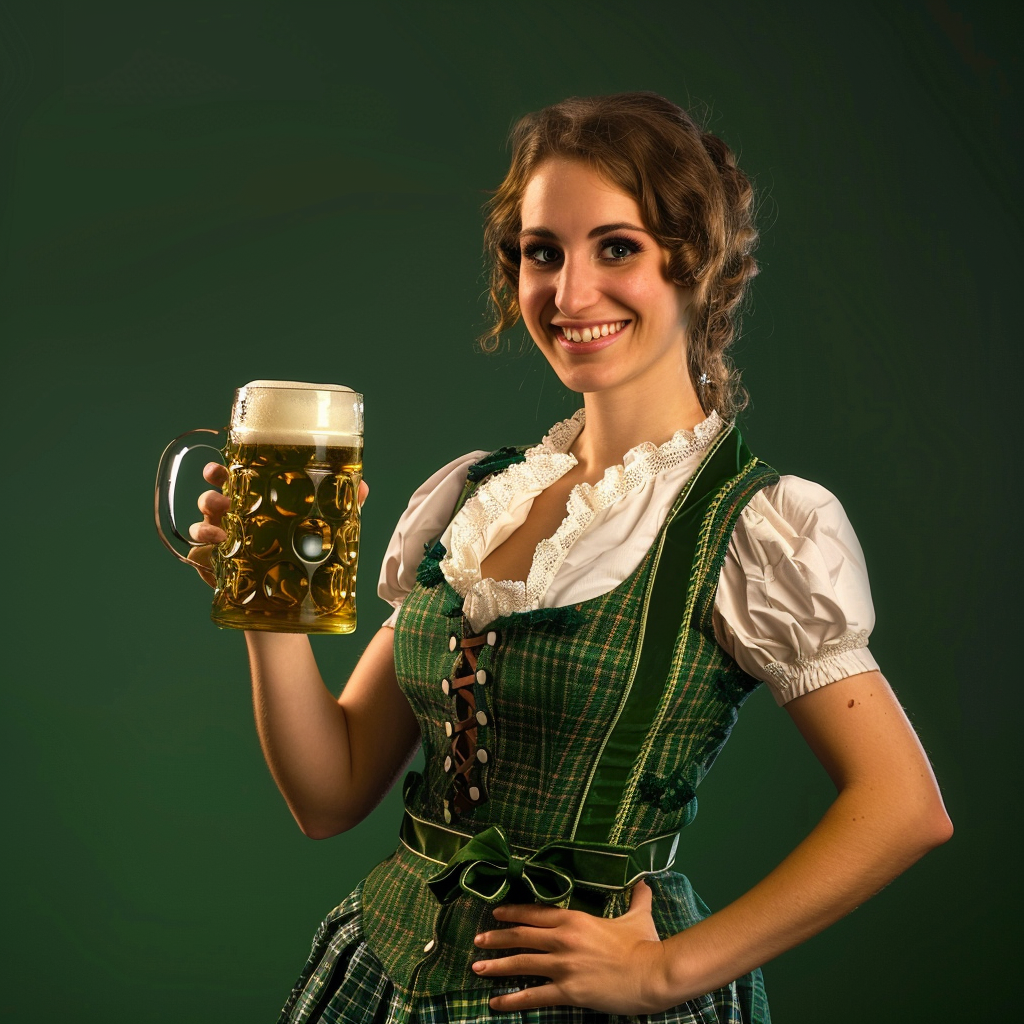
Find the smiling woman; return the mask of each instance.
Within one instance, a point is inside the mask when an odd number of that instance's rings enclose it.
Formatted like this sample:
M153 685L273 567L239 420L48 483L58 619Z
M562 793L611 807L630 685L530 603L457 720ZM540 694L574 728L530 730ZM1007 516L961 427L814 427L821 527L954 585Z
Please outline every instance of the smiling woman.
M745 395L726 352L736 334L736 319L749 282L758 270L753 255L758 236L753 220L754 190L724 141L702 130L687 112L654 93L635 93L611 97L573 98L523 118L512 131L513 157L509 172L489 204L485 240L492 266L490 292L497 316L483 343L492 349L499 335L520 319L521 232L528 236L535 225L542 228L538 241L554 240L546 226L529 219L524 204L530 183L545 160L572 161L594 172L607 190L630 202L632 215L623 222L594 225L596 235L626 230L625 238L606 237L604 245L617 245L620 256L652 242L663 251L665 279L688 290L688 366L692 383L699 388L703 406L729 417L745 405Z
M653 398L669 398L661 407L665 425L655 432L668 438L680 423L692 423L704 418L694 401L686 363L685 333L694 290L674 284L668 272L669 255L645 227L637 202L611 185L587 164L562 158L548 158L538 165L525 188L521 206L525 227L521 232L522 257L518 286L518 307L528 329L562 382L573 391L601 395L603 403L614 399L623 407Z
M532 447L471 452L439 470L414 493L395 531L381 570L379 594L396 609L374 637L337 701L325 689L305 635L247 633L260 740L276 781L304 833L319 838L347 830L364 818L423 743L425 771L407 775L399 845L325 920L280 1021L470 1022L515 1009L525 1021L597 1024L615 1013L675 1024L769 1021L760 965L825 928L950 835L951 827L922 747L867 647L874 618L863 554L839 501L815 483L778 474L748 451L733 419L745 396L726 354L753 263L752 190L726 147L666 99L646 93L570 100L524 119L513 132L512 168L489 205L486 238L494 263L492 340L521 318L561 382L582 396L582 408ZM820 824L766 877L731 905L710 914L676 861L680 832L696 814L695 790L723 748L744 699L761 683L785 707L839 792ZM208 491L196 538L219 543L226 497Z

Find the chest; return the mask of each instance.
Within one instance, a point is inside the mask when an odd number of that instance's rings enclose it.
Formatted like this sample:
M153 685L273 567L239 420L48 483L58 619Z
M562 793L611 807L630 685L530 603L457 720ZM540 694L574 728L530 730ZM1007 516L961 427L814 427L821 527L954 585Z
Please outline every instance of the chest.
M570 472L550 485L535 498L524 522L500 544L488 552L481 563L481 577L501 581L508 580L525 582L532 566L535 550L540 542L553 536L567 514L567 503L571 492L576 485L584 481L580 475Z

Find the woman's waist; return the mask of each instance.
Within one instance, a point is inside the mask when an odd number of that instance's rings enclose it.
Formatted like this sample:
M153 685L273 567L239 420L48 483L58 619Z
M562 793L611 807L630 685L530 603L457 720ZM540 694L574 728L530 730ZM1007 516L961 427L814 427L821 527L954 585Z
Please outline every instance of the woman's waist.
M665 935L696 919L675 891L683 877L671 869L678 849L679 833L655 836L633 847L574 841L566 836L533 848L517 842L499 825L486 825L473 832L469 823L454 827L407 810L400 829L400 842L395 853L371 871L364 884L364 929L368 944L401 987L423 993L446 991L456 978L463 987L472 988L481 984L468 965L480 954L474 951L473 935L494 925L491 908L503 902L539 902L602 916L616 916L628 907L630 887L645 875L656 893L654 919Z
M678 829L656 834L632 845L577 841L568 834L540 843L525 841L523 835L500 824L456 825L435 821L407 807L400 828L401 853L407 853L420 862L416 871L424 874L425 883L440 904L448 903L463 893L490 905L511 901L539 902L600 913L607 896L625 891L642 877L671 869L675 862L680 836Z

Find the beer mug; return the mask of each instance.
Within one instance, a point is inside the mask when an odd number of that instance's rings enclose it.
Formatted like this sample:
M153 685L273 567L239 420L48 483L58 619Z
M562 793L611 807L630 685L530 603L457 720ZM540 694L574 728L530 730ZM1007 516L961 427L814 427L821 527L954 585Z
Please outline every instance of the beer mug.
M222 492L231 499L221 524L228 537L214 548L212 566L216 581L211 618L220 627L300 633L350 633L356 628L356 585L360 516L358 493L362 470L363 398L348 388L337 385L258 380L237 389L223 449L196 440L202 435L218 435L223 432L205 427L182 434L165 449L159 465L155 491L156 528L162 541L181 561L194 565L171 541L164 528L191 548L209 546L181 534L175 522L174 495L179 468L187 451L206 447L222 455L229 475Z

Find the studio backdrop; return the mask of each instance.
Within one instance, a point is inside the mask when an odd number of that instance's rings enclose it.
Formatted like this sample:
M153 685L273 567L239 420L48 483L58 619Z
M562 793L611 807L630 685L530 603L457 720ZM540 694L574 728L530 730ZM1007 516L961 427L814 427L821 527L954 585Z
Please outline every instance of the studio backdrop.
M178 432L225 425L234 388L257 377L346 383L365 394L366 480L356 634L313 640L325 679L336 693L388 609L375 595L380 558L411 492L438 467L467 451L535 441L577 407L517 327L494 356L475 345L487 324L480 207L507 167L506 132L518 116L568 96L652 89L691 109L736 150L757 188L761 267L735 355L752 399L740 422L752 450L781 471L820 481L840 498L864 546L878 620L870 646L914 722L942 785L957 835L850 917L764 968L773 1015L782 1024L998 1019L1011 1007L1020 873L1012 841L1018 721L1015 408L1021 372L1014 297L1021 267L1019 14L1008 5L950 0L842 5L572 2L554 4L186 2L46 5L21 1L1 10L3 81L0 145L5 526L4 756L8 820L4 1019L174 1023L275 1020L320 918L396 845L401 796L395 791L354 831L319 843L302 836L271 781L255 738L242 634L209 623L210 589L160 547L151 522L156 458ZM834 789L786 715L762 688L750 699L685 831L677 865L713 909L737 897L780 861L824 813ZM184 505L203 489L194 466L180 498Z

